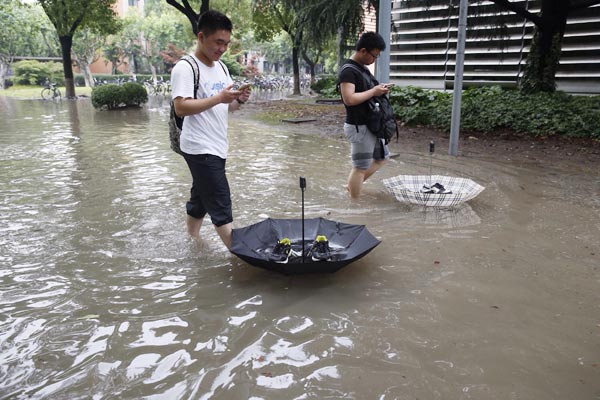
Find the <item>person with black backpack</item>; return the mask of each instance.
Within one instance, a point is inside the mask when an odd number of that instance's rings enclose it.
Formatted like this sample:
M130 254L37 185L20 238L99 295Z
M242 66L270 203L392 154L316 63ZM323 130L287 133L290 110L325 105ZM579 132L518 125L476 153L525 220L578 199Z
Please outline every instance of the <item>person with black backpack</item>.
M354 54L341 66L338 78L340 91L346 111L346 117L344 125L344 134L351 144L352 169L349 175L347 183L347 190L352 198L359 197L365 181L384 165L385 160L389 158L389 152L387 145L389 138L388 133L391 129L384 129L387 122L391 125L392 121L387 121L384 112L391 107L387 98L391 84L379 84L370 72L366 66L374 63L386 46L385 42L382 36L375 32L365 32L360 37L355 47ZM392 114L393 126L395 129L395 121Z
M190 198L186 205L188 234L197 238L205 215L209 215L216 231L225 245L230 249L233 217L230 190L225 171L225 166L228 148L228 112L237 110L250 96L250 89L234 90L234 85L226 66L219 59L227 49L231 39L232 24L230 19L220 12L209 10L201 15L198 20L197 46L193 55L188 56L177 63L173 69L171 77L172 86L173 112L182 120L177 146L172 141L171 146L185 158L193 178Z

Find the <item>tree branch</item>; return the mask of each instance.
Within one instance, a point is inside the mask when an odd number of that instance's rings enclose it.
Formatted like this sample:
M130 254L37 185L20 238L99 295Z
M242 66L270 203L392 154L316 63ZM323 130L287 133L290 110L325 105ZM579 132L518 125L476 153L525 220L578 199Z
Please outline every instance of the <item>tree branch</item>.
M515 4L507 0L489 0L498 6L511 11L524 18L532 22L537 26L541 26L540 25L542 21L541 18L537 15L530 12L523 7ZM593 0L596 1L600 1L600 0Z
M69 31L69 36L73 36L78 27L82 22L86 14L88 5L89 5L89 2L84 2L84 4L80 11L79 15L73 22Z
M171 5L172 6L185 15L187 11L186 8L187 7L182 6L178 1L174 0L166 0L167 4ZM189 7L189 4L184 0L185 4Z
M573 11L590 7L594 5L600 4L600 0L582 0L578 1L574 0L571 5L570 7L570 11Z

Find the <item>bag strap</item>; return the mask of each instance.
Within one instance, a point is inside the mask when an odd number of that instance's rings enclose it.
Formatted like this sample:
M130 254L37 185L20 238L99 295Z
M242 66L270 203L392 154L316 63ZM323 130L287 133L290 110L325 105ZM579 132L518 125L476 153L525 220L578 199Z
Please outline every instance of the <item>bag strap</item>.
M376 85L370 86L375 80L371 78L371 73L364 69L365 68L360 68L357 66L349 62L349 63L344 64L340 69L339 73L341 74L344 70L349 68L354 70L356 71L362 76L364 84L366 89L364 90L368 90L375 86ZM355 127L357 132L359 131L358 125L356 123ZM370 101L369 99L367 102ZM338 85L339 87L339 82Z
M370 72L364 68L360 68L352 63L346 63L340 68L340 74L344 69L351 68L360 73L363 78L367 90L375 86L379 83L377 81ZM399 139L399 131L396 123L395 125L396 135L396 143ZM358 131L358 125L356 125L357 133ZM374 86L369 87L370 83Z
M340 73L344 70L350 68L358 72L362 77L365 84L366 90L370 89L375 86L378 82L377 81L372 75L369 71L364 68L360 68L354 64L352 63L346 63L341 67L340 72Z
M197 92L199 88L199 78L200 80L199 71L199 67L197 63L191 55L184 55L180 60L186 61L190 66L192 69L194 76L194 99L198 98L197 97Z
M199 88L199 82L200 76L199 67L196 61L193 56L189 55L183 55L180 60L186 61L192 69L194 76L194 99L198 98L197 97L197 92ZM226 75L226 76L231 77L226 69L224 63L219 59L218 62Z

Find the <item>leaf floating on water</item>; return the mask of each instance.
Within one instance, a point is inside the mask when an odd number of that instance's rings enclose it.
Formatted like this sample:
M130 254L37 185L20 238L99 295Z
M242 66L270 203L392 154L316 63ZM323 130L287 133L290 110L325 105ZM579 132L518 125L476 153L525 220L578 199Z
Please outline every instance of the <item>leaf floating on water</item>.
M99 317L99 315L95 314L90 314L77 318L77 320L83 320L98 319Z

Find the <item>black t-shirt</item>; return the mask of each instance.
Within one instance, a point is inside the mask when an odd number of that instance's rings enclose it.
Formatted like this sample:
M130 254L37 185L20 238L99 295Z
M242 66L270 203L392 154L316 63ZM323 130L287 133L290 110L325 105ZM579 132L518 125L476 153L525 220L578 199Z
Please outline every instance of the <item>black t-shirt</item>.
M346 123L356 125L365 125L370 110L367 101L355 106L345 106L346 110ZM339 74L339 82L342 83L346 82L355 84L355 92L363 92L371 88L369 87L365 87L365 81L362 74L352 68L345 67ZM350 59L347 59L344 64L352 63L360 69L366 70L375 84L377 82L368 69L362 65Z

